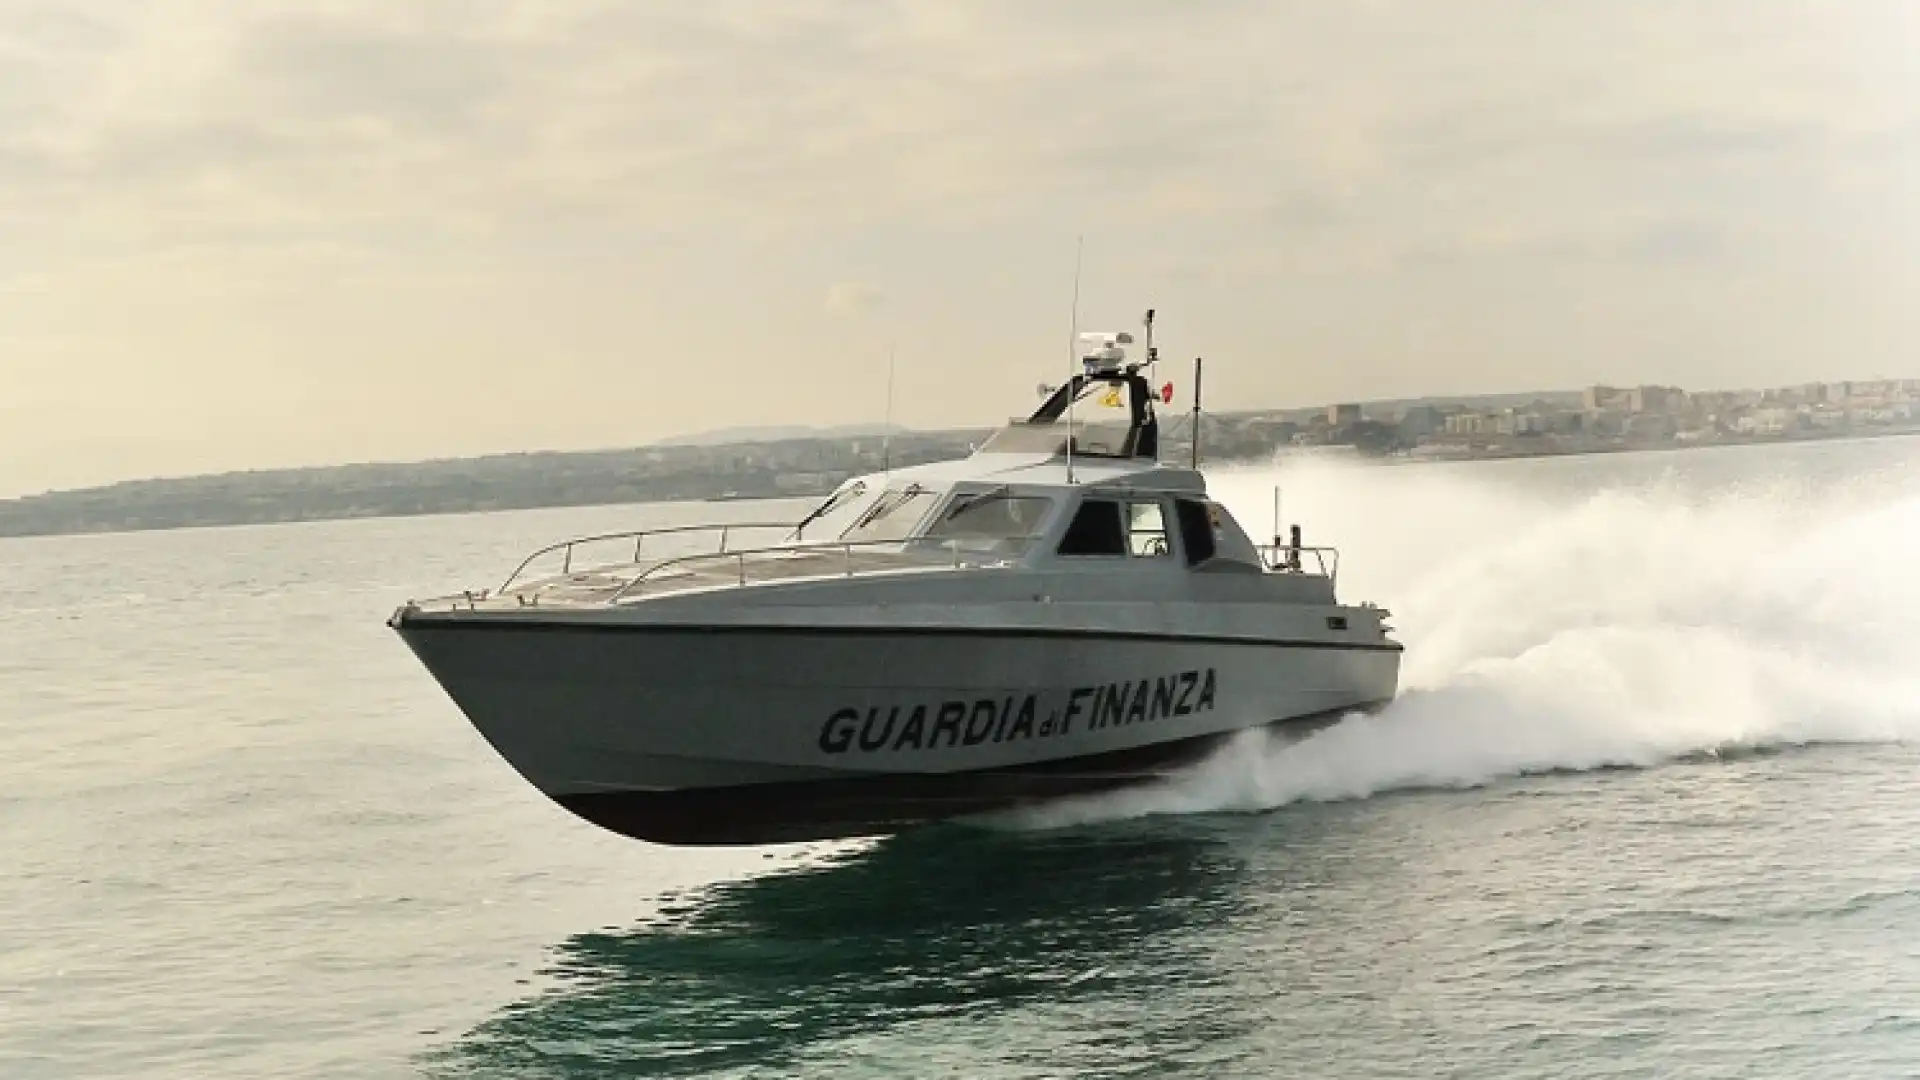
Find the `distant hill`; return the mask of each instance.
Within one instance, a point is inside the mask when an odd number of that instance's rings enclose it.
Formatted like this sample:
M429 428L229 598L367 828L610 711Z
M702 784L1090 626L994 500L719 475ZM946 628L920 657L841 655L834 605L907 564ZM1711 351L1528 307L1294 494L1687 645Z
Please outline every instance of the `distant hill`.
M735 427L668 439L638 448L598 451L513 453L406 463L372 463L131 481L0 501L0 536L97 532L712 498L800 496L826 492L850 476L882 469L881 434L891 432L885 461L897 467L965 456L986 433L986 428L920 432L880 423L821 428L798 426ZM1577 404L1578 392L1546 391L1532 393L1442 396L1360 403L1369 418L1390 419L1408 404L1454 405L1487 410L1543 400L1559 405ZM1208 412L1208 422L1229 425L1251 416L1309 418L1325 407ZM1169 452L1186 438L1184 414L1170 418L1165 438ZM1235 440L1214 440L1209 453L1232 455ZM1272 451L1257 440L1240 439L1247 453Z
M775 498L825 494L849 476L882 469L881 439L811 434L802 438L707 445L658 445L622 450L524 453L406 463L373 463L133 481L0 501L0 536L124 531L566 506L692 500L722 496ZM982 431L902 432L893 437L884 460L898 467L964 456Z

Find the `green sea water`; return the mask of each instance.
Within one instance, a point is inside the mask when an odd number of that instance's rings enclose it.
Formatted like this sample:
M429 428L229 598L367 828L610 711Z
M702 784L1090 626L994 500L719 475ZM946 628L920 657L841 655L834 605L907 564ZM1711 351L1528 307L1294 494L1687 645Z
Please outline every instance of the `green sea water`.
M1920 512L1920 441L1889 441L1389 469L1322 464L1219 471L1214 485L1258 533L1276 481L1310 539L1343 548L1342 595L1390 606L1408 648L1402 701L1294 744L1254 737L1166 787L881 840L762 849L679 850L599 833L548 804L490 752L382 622L407 596L494 582L530 547L566 535L762 507L625 507L0 542L7 579L0 644L0 1077L1226 1076L1483 1077L1888 1077L1920 1074Z

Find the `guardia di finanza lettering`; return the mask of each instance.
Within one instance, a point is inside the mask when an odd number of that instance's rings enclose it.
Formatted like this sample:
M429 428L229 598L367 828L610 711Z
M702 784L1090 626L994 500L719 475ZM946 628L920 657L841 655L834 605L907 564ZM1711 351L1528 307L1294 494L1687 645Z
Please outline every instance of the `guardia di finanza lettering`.
M1064 708L1051 709L1042 719L1039 693L1003 697L867 708L843 707L831 713L821 728L818 745L826 754L937 749L1055 737L1071 732L1076 721L1084 721L1088 730L1150 722L1214 710L1217 693L1216 671L1210 667L1147 679L1076 688L1067 693Z

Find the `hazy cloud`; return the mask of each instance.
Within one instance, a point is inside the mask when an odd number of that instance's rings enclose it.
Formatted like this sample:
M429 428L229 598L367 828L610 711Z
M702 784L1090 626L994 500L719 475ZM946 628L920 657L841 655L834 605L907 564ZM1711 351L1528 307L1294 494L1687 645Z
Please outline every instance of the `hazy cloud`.
M1058 356L1076 234L1088 237L1083 306L1102 325L1159 306L1169 353L1206 352L1222 406L1645 377L1692 383L1774 381L1912 366L1920 225L1920 9L1902 0L1698 0L1252 2L769 0L638 6L612 0L250 4L229 0L23 2L0 7L0 396L0 491L149 470L646 441L680 430L749 424L870 420L868 402L825 390L883 346L873 321L839 317L885 304L889 332L934 365L966 364L974 377L900 400L906 423L952 423L1001 416ZM766 333L824 389L746 400L712 370L767 374ZM518 407L533 385L565 408Z
M826 299L826 310L842 314L862 314L874 311L883 306L885 301L884 293L870 286L854 282L836 282L829 288Z

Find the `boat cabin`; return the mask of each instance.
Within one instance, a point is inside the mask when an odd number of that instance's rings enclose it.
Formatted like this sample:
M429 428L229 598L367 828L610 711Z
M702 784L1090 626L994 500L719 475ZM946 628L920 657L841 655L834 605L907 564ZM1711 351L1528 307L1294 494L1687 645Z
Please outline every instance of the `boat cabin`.
M1123 347L1133 340L1125 333L1083 335L1082 369L1060 387L1042 387L1046 399L1027 417L1007 423L962 460L919 465L849 480L792 527L767 524L678 527L589 537L550 546L530 556L493 595L525 606L570 597L580 602L618 602L687 589L798 578L958 568L1018 567L1049 572L1207 574L1303 573L1301 552L1315 552L1317 574L1331 582L1336 569L1318 551L1300 547L1297 530L1289 546L1257 547L1224 506L1211 499L1199 471L1162 464L1155 404L1171 398L1171 386L1156 393L1141 364L1128 362ZM662 553L654 543L671 543L699 533L718 538L717 549ZM631 549L610 564L585 561L586 547L603 541ZM544 559L560 561L559 574L535 579L532 569ZM761 543L744 540L757 529L767 540Z
M929 478L897 481L870 494L858 480L834 496L796 534L797 543L846 545L869 549L897 546L900 553L976 565L987 562L1058 565L1065 563L1110 570L1117 564L1190 568L1211 572L1259 573L1266 569L1259 551L1225 508L1207 496L1196 475L1185 470L1153 469L1152 475L1108 481L1066 484L1062 465L1019 470L1026 475L999 482L961 481L941 486Z
M1133 339L1123 334L1089 334L1081 371L1048 395L1032 414L1000 428L963 461L932 464L850 481L800 522L791 538L795 543L837 543L869 549L897 544L902 552L967 562L997 561L1112 567L1115 560L1143 568L1166 565L1216 572L1260 573L1267 568L1258 549L1225 508L1208 497L1199 472L1161 464L1155 403L1170 397L1170 388L1156 393L1138 364L1127 362L1123 347Z

